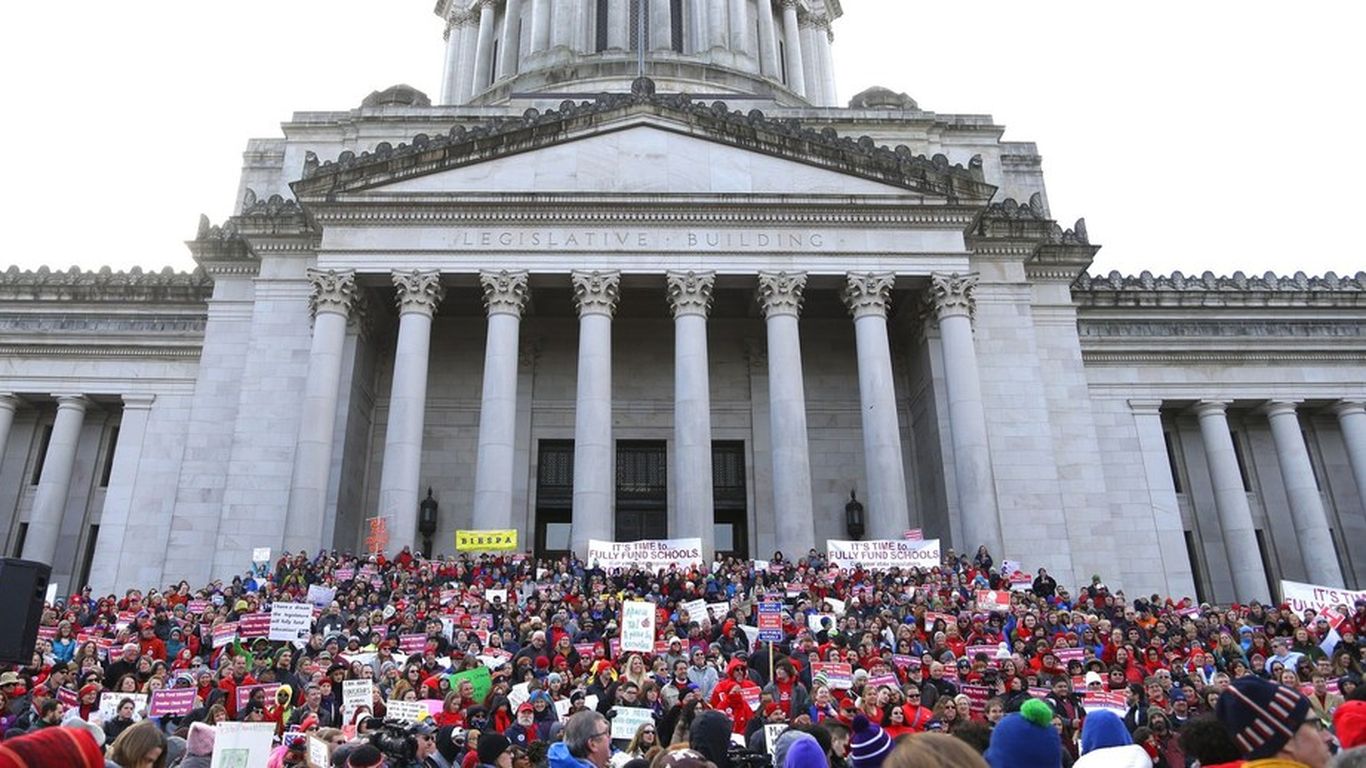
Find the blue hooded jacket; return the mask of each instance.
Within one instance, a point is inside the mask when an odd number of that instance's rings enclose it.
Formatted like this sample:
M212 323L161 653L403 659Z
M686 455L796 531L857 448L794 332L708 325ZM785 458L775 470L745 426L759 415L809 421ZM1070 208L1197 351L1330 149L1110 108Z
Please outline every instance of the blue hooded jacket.
M1088 714L1082 728L1081 743L1081 754L1086 754L1098 749L1129 745L1133 743L1131 736L1120 717L1108 710L1097 709Z
M549 768L595 768L588 761L579 759L570 754L568 747L563 741L552 744L547 754Z

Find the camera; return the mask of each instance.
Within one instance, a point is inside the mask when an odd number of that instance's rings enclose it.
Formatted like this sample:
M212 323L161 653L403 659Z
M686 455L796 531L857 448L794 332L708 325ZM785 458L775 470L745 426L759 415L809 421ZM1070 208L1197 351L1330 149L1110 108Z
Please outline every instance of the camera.
M373 725L368 742L385 756L387 764L396 768L403 768L420 765L417 760L417 741L415 736L409 732L408 724L399 721L387 720Z
M727 753L727 758L732 768L772 768L772 759L766 752L755 752L744 749L732 742Z

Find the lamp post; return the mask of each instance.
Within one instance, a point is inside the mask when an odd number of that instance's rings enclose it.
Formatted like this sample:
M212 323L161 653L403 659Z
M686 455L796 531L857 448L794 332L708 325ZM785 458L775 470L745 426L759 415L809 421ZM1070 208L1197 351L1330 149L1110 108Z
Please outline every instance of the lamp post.
M418 527L423 539L422 549L424 558L430 558L432 554L432 538L437 529L438 515L438 503L433 497L433 492L430 486L426 498L419 505L419 516Z
M851 489L850 500L845 506L846 528L848 533L852 539L857 540L861 538L865 531L865 524L864 507L856 498L855 491Z

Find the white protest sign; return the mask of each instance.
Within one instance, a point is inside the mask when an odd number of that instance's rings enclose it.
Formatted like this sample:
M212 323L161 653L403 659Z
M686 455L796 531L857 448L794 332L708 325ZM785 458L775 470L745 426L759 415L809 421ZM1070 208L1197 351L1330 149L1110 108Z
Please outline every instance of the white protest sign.
M1366 590L1354 590L1290 581L1282 580L1281 585L1283 601L1298 615L1302 616L1305 611L1311 609L1321 614L1325 609L1346 606L1350 615L1357 600L1366 599Z
M831 613L836 616L843 616L846 612L846 605L845 601L834 598L827 597L820 602L831 605Z
M940 565L940 539L918 541L902 540L843 541L830 539L827 543L828 563L839 568L852 568L859 565L871 570L883 570L893 568L932 568Z
M653 710L648 708L626 707L617 706L613 708L616 714L611 721L611 738L630 741L634 737L638 728L644 724L653 722Z
M103 722L107 723L117 716L119 702L125 699L131 699L134 703L134 711L132 716L134 721L139 721L144 718L148 703L148 696L144 694L109 692L103 692L99 701L99 712L102 718Z
M688 612L690 620L700 624L705 621L709 621L709 616L705 600L697 599L682 603L680 607Z
M309 763L316 768L325 768L330 765L330 752L327 743L313 736L309 736L307 742L308 749L307 753Z
M252 563L268 563L271 558L271 548L267 547L263 547L261 548L254 548L252 552Z
M818 614L815 613L807 615L808 627L812 632L819 632L823 630L833 630L836 626L837 617L832 614Z
M749 649L752 649L759 638L759 628L746 625L741 625L740 628L746 636Z
M730 609L730 604L727 602L711 603L707 605L711 618L715 622L723 621L726 617Z
M217 725L211 762L211 768L258 768L266 765L270 758L275 727L275 723L256 723L222 722Z
M623 603L621 629L621 650L653 653L655 649L654 639L655 635L655 607L653 603L641 601L627 601Z
M56 582L50 582L47 587L45 594L45 602L50 605L55 603L59 589L59 584Z
M357 709L361 707L373 708L373 683L369 680L343 680L342 687L343 718L345 722L349 723Z
M702 564L701 538L644 540L632 542L612 542L589 539L587 561L605 570L622 569L636 567L651 570L667 569L672 566L684 568Z
M333 601L337 589L316 584L310 585L307 596L308 602L313 606L320 608L325 608Z
M779 723L775 724L765 724L764 729L766 746L769 755L775 755L776 743L780 735L788 729L788 725L784 723Z
M426 706L420 701L405 701L393 699L388 699L385 705L387 718L394 719L409 723L417 723L426 713Z
M1018 561L1007 559L1003 559L1001 562L1001 566L1000 571L1002 575L1009 576L1014 573L1022 571L1022 564Z
M271 608L268 640L290 642L298 641L307 641L310 637L313 618L313 606L306 603L274 603Z
M507 589L487 589L485 592L485 600L491 603L497 602L503 604L507 604Z
M510 708L514 713L522 703L528 701L530 696L529 687L529 683L523 682L513 686L509 691L508 698Z

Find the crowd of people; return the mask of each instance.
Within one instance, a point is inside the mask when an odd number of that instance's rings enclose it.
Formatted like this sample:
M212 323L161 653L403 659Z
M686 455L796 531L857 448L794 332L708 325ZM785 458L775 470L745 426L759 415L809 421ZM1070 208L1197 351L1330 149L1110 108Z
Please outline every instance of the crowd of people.
M0 671L0 766L210 767L216 741L270 730L269 768L303 766L494 768L708 768L857 768L929 766L1180 768L1242 763L1251 766L1366 766L1366 701L1360 633L1366 629L1366 602L1298 613L1286 605L1209 605L1108 589L1099 575L1073 592L1039 569L1027 578L1003 572L989 552L943 553L938 568L877 570L832 567L820 552L762 562L727 559L703 566L607 570L569 558L550 561L506 552L423 560L406 549L395 556L289 553L229 581L94 596L89 588L46 607L32 663ZM293 639L274 639L271 606L313 604ZM642 625L623 626L624 606L651 603L652 648L636 648ZM221 764L258 768L245 750Z

